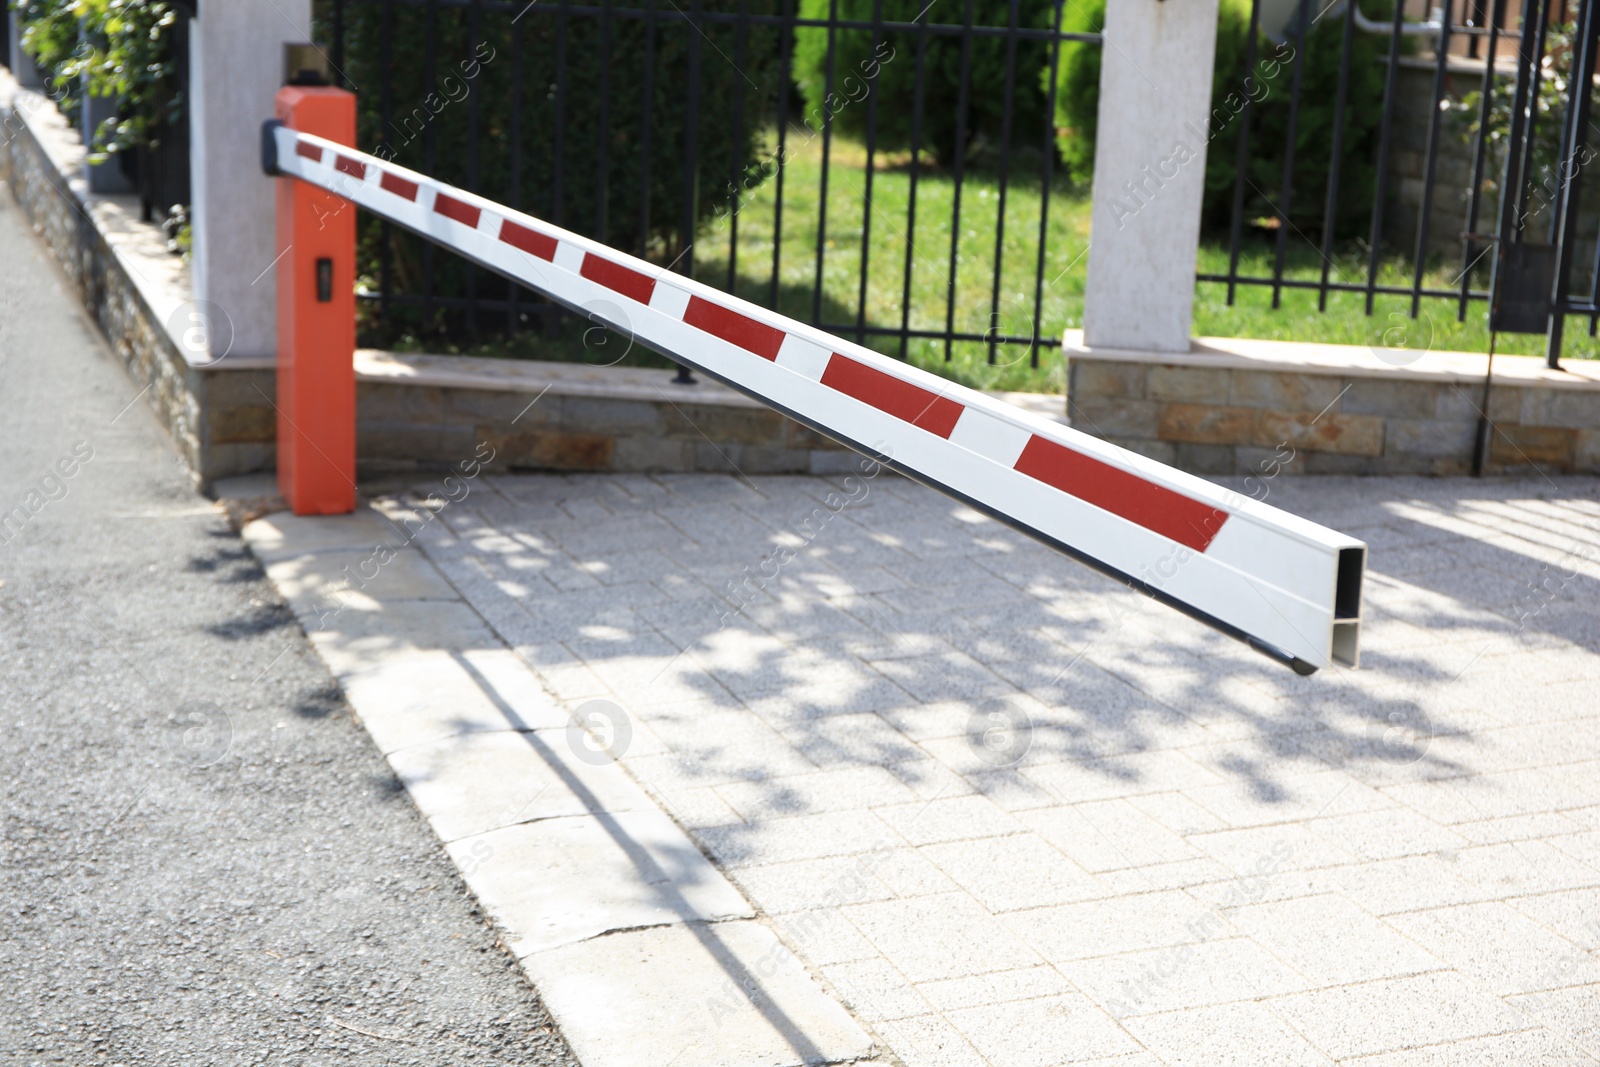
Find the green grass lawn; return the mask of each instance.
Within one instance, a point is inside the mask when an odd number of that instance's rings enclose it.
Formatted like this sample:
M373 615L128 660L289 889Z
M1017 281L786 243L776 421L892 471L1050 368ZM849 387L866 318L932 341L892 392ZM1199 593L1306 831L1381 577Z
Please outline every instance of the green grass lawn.
M906 234L913 185L907 154L876 157L870 177L863 146L835 138L828 172L826 238L822 252L822 319L840 334L891 355L901 355L899 338L854 333L856 326L899 328L909 261L909 329L945 331L947 318L956 331L1038 339L1036 368L1023 344L990 344L911 338L904 353L913 364L967 385L987 389L1058 391L1064 386L1059 341L1063 331L1081 325L1090 215L1087 192L1057 178L1050 198L1042 287L1034 314L1042 184L1038 157L1021 159L1007 189L998 302L991 288L1001 218L998 175L988 168L969 170L962 187L955 284L949 275L956 186L948 170L923 167L916 178L916 231ZM1475 352L1487 351L1486 306L1480 300L1469 305L1465 321L1458 321L1455 301L1427 298L1413 321L1408 296L1379 296L1369 317L1362 293L1329 293L1326 311L1318 311L1315 291L1285 289L1275 310L1269 286L1240 286L1233 306L1227 306L1225 284L1199 283L1194 304L1194 334ZM737 236L732 291L765 306L771 300L776 183L769 181L703 224L693 251L695 277L724 289L730 288L729 257ZM790 136L784 182L777 307L788 316L812 320L822 176L822 141L801 130ZM534 337L476 352L609 363L621 349L597 342L598 332L569 327L561 339ZM1285 277L1316 281L1322 272L1321 254L1303 236L1293 234L1286 255ZM1270 277L1275 253L1269 234L1252 229L1242 252L1240 274ZM1584 317L1571 318L1563 352L1570 357L1595 358L1600 351ZM1364 254L1354 250L1334 257L1330 279L1361 284L1367 275ZM1203 242L1198 266L1201 273L1226 273L1228 253L1224 242ZM1543 335L1501 335L1497 352L1543 355ZM1411 265L1392 257L1380 268L1380 284L1410 285ZM1438 265L1424 273L1427 287L1454 289L1460 266ZM643 365L667 365L658 357L634 347L625 362ZM1485 285L1480 268L1473 285Z

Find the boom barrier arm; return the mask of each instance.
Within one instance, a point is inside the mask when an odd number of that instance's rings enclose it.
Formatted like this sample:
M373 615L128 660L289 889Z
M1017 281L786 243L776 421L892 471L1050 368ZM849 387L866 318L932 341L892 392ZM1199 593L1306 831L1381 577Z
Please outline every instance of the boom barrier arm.
M977 509L1305 674L1332 663L1357 666L1364 543L839 338L527 215L336 142L273 122L263 129L264 166L269 174L309 182L636 340Z

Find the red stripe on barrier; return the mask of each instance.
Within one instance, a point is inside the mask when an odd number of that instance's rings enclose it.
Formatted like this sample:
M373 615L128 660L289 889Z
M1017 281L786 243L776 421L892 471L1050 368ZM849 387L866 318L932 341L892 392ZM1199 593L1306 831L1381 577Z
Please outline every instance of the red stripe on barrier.
M382 172L380 182L380 186L383 190L412 201L416 200L419 188L418 184L388 172Z
M1015 465L1016 470L1093 505L1194 550L1204 552L1228 518L1228 513L1044 438L1032 436Z
M836 353L831 356L821 380L823 385L830 387L943 438L949 438L965 408L960 403Z
M691 296L683 318L685 323L769 360L775 360L786 334L780 330L696 296Z
M466 226L475 228L478 224L481 213L481 209L440 193L435 194L434 212Z
M296 154L320 163L323 156L323 149L319 146L313 145L306 142L296 140Z
M558 243L556 239L522 226L509 220L502 220L499 240L523 251L548 261L553 261Z
M335 170L364 181L366 168L364 163L341 155L335 157Z
M586 253L580 272L581 276L643 304L648 304L653 294L655 281L646 275L591 253Z

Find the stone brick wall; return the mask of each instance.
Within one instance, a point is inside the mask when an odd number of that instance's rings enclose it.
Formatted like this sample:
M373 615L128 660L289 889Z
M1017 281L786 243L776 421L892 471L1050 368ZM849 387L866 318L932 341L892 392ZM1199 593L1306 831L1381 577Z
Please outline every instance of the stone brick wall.
M1074 427L1182 469L1204 474L1252 473L1277 463L1290 472L1455 475L1469 472L1477 428L1483 357L1479 357L1476 381L1465 364L1473 357L1428 356L1428 364L1394 374L1370 370L1360 362L1377 363L1367 349L1349 348L1347 368L1287 361L1298 349L1313 348L1322 356L1338 346L1277 345L1286 361L1275 364L1258 353L1271 343L1254 342L1255 358L1198 352L1179 357L1069 350L1068 409ZM1499 357L1489 413L1494 424L1486 471L1510 473L1535 469L1553 472L1600 472L1600 366L1564 382L1529 357Z
M375 472L457 464L486 442L496 450L492 467L584 471L740 471L748 474L826 473L846 466L853 453L774 411L711 381L691 386L672 385L670 371L363 351L357 354L358 453L363 471Z

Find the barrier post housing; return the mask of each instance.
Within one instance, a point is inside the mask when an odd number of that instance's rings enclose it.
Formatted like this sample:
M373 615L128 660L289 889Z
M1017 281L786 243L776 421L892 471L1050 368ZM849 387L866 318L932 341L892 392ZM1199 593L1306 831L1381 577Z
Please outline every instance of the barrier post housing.
M356 503L355 383L353 365L355 341L354 263L356 242L356 207L343 197L305 182L286 177L278 179L277 200L277 336L277 466L279 491L296 515L352 513ZM285 86L276 96L276 117L288 127L346 145L355 144L355 96L345 90L322 86Z

